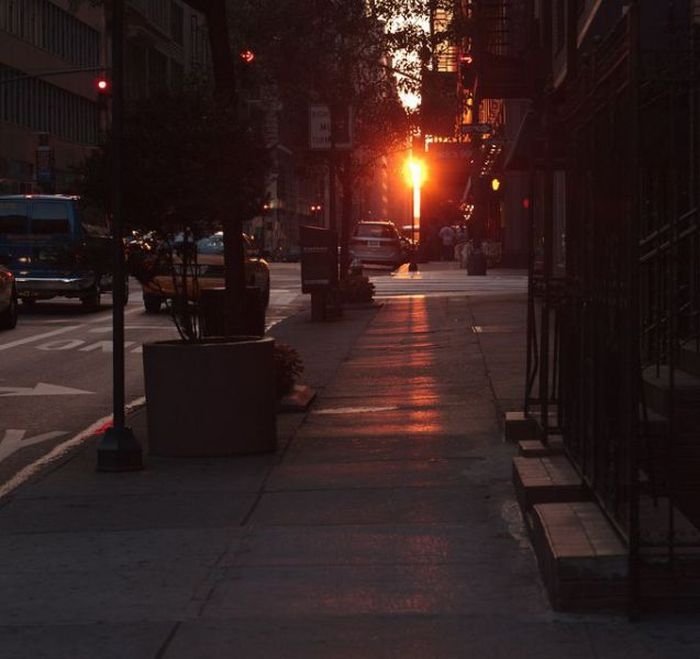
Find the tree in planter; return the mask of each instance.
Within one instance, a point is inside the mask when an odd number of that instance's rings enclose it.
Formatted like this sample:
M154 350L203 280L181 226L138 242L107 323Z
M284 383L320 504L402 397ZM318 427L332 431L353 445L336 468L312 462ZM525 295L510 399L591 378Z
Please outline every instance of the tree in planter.
M131 103L125 111L123 147L124 159L128 165L123 174L123 213L132 228L157 229L163 236L177 234L198 237L197 232L239 225L237 219L253 216L263 204L265 179L269 158L259 139L255 117L240 122L240 114L222 105L199 84L176 94L165 94ZM105 146L86 161L81 171L81 195L91 204L108 210L112 202L108 197L112 145L109 134ZM192 251L185 251L186 243L176 247L180 271L193 271ZM179 305L184 314L179 327L194 328L191 305ZM192 340L199 337L186 330L185 337ZM243 300L243 293L239 293L238 301Z

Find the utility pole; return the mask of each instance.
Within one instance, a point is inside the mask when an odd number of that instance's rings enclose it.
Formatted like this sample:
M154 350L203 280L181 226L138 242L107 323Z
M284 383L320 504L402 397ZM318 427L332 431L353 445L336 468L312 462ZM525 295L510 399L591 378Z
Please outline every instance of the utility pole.
M124 29L124 0L112 0L112 127L113 142L112 183L113 301L112 309L113 325L113 424L101 438L97 452L97 470L115 472L139 470L143 468L142 451L131 430L125 426L124 329L124 313L126 276L124 259L122 206L123 126L124 88L123 51Z

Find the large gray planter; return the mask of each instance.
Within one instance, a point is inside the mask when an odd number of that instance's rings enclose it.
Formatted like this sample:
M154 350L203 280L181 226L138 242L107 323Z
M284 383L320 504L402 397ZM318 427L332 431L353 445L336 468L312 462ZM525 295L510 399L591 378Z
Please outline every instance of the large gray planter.
M229 339L213 339L191 344L180 341L166 341L143 344L143 358L148 424L149 453L162 456L227 456L274 451L276 447L276 403L274 377L274 340L270 338L236 337Z

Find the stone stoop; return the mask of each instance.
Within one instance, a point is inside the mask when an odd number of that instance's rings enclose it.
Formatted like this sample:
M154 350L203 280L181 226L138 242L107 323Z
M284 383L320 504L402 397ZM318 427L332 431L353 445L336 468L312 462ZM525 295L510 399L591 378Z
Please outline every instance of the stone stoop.
M592 501L574 501L568 502L534 504L532 512L533 523L532 542L544 583L554 610L576 612L587 611L624 610L628 601L628 560L626 548L597 504Z
M535 419L521 411L510 411L505 413L505 422L504 429L506 442L516 443L520 441L529 440L537 438L539 434L539 425Z
M590 499L590 494L566 456L562 455L551 455L540 457L523 457L517 456L513 458L513 481L516 497L527 526L531 529L530 513L535 504L569 501L580 501Z
M521 457L544 457L554 455L559 455L563 454L564 448L563 441L560 435L551 435L546 445L540 440L531 439L518 442L518 452Z

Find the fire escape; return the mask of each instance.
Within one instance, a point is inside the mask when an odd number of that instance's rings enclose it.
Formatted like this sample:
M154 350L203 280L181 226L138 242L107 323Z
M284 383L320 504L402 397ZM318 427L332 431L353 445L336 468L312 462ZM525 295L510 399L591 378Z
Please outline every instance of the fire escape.
M511 146L515 141L515 133L531 104L535 90L535 78L537 55L534 36L534 0L464 0L462 6L461 35L458 78L463 112L461 131L473 145L473 157L470 169L470 179L463 201L468 201L474 215L469 232L477 237L502 243L504 230L508 232L519 219L502 215L501 202L505 195L521 196L512 180L499 193L500 179L504 174L503 165ZM526 230L522 230L521 252L526 253Z

